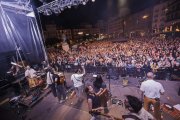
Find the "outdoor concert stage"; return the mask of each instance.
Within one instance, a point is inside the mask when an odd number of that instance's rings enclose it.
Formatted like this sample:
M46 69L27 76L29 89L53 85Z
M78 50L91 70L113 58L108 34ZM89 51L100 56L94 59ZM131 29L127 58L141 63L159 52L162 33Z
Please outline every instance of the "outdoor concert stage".
M27 113L27 117L26 120L89 120L91 116L89 115L88 110L86 99L83 102L79 103L77 102L76 98L70 99L65 102L66 103L60 104L58 103L56 98L53 97L52 93L51 93L46 97L38 104L31 109L32 110ZM129 80L129 86L125 87L122 86L122 79L120 78L117 80L111 80L111 90L112 96L119 98L120 100L124 100L124 95L128 94L136 96L140 98L140 97L141 91L140 93L138 86L137 88L138 83L138 79L136 78L128 78ZM178 96L178 91L180 84L180 82L176 81L169 81L159 80L160 83L162 83L165 89L165 93L161 98L161 103L170 103L168 104L174 105L179 103L180 105L180 96ZM121 118L121 115L127 112L124 108L124 106L118 105L113 105L109 103L109 108L110 112L109 114L113 115L113 116ZM89 74L85 76L85 80L88 82L92 82L94 78L93 78L91 74ZM72 85L72 83L70 80L71 73L65 73L68 84L68 85ZM166 114L164 114L164 120L175 120ZM103 77L106 82L108 88L108 81L105 77L106 76Z
M88 112L88 108L86 99L82 102L77 102L77 100L75 97L72 99L68 99L65 103L59 104L57 98L53 97L52 93L50 93L42 97L44 98L26 112L26 119L24 120L89 120L91 116L90 116ZM123 101L124 97L124 95L128 95L127 94L136 96L140 98L141 93L138 86L139 85L138 80L140 80L141 79L133 78L129 77L128 80L129 80L129 84L127 87L123 87L122 83L122 79L121 77L117 80L111 80L110 87L113 98L118 98ZM178 90L180 85L180 81L172 81L158 80L158 82L162 83L164 87L165 91L165 93L161 98L161 103L168 103L172 105L180 104L180 96L178 96ZM109 109L110 110L109 114L115 117L121 118L122 114L128 113L126 111L123 105L111 104L110 100L108 103ZM86 83L91 83L95 79L92 74L87 74L85 77ZM177 120L173 118L166 112L166 113L163 112L164 119L162 120ZM66 78L67 80L68 86L72 86L72 83L70 79L71 75L70 73L65 73ZM0 119L3 120L14 120L15 116L14 117L9 113L6 118L7 119ZM108 88L109 86L109 80L105 78L107 77L106 76L102 76L105 81L107 85ZM176 116L180 116L180 114L176 114ZM106 120L105 118L102 120Z

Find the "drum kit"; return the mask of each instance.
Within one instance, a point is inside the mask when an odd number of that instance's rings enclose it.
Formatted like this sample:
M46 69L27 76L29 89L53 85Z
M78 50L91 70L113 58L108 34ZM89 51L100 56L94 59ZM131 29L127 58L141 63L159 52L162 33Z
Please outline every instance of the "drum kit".
M29 91L30 95L32 95L31 103L37 100L40 96L42 92L42 90L44 86L45 80L40 76L36 76L32 78L27 78L29 86Z
M28 78L29 88L34 88L40 86L44 83L44 80L41 79L41 76L39 76L32 78Z
M14 83L18 83L20 87L21 90L26 93L26 97L27 96L32 93L34 94L33 92L38 90L36 89L42 89L43 86L45 82L45 79L44 81L46 73L43 71L38 71L35 73L35 77L31 78L24 78L23 76L23 79L18 79L14 81ZM21 68L24 67L16 63L12 62L10 63L14 66L17 66ZM28 86L27 84L27 86L21 83L24 81L25 82L27 81ZM36 95L36 92L35 93Z

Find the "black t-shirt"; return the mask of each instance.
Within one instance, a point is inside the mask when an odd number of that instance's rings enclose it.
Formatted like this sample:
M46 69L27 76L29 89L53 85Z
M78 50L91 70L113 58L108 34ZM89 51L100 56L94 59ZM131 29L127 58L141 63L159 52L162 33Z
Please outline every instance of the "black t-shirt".
M100 88L104 89L107 88L105 83L103 81L101 84L96 81L94 81L93 86L94 84L94 89L96 93L99 92Z
M101 107L101 105L99 97L94 94L95 95L88 94L87 97L87 99L91 99L92 101L92 109L94 109L100 107Z

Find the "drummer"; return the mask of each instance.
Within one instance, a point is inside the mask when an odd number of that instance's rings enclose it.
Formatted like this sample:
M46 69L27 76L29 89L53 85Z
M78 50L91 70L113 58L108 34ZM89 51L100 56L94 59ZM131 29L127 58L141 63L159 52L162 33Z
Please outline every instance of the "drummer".
M32 68L29 66L26 67L25 76L29 83L29 87L31 88L36 86L37 82L37 78L36 71Z
M25 76L27 78L33 78L38 77L36 75L36 71L32 68L29 66L26 67Z

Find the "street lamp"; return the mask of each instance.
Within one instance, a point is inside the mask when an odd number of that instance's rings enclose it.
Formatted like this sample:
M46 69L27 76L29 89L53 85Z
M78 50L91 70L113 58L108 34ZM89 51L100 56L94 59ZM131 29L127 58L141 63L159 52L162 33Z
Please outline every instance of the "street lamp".
M141 18L146 19L148 18L148 15L145 15Z

